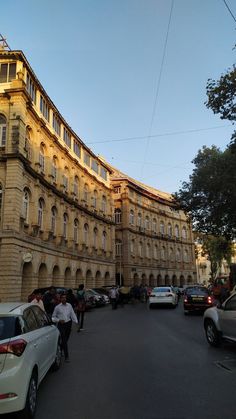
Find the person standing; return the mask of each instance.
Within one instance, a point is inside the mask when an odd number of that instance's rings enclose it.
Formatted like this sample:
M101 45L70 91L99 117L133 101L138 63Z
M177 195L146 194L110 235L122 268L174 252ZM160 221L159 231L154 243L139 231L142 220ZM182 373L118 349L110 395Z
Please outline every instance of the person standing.
M110 291L109 296L111 301L112 309L116 309L117 307L117 302L119 297L119 293L117 288L113 285Z
M84 316L86 308L86 300L85 295L84 284L80 284L79 287L77 294L77 317L79 326L77 331L84 330L83 326L84 324Z
M61 336L61 347L64 353L66 362L69 362L68 343L69 338L71 333L72 321L76 323L78 323L78 321L74 311L71 304L67 302L66 298L66 294L62 294L61 297L61 302L54 309L52 316L52 321L56 323L57 323Z
M44 304L42 300L42 296L41 292L38 292L35 294L35 298L31 301L31 305L32 304L38 305L43 311L45 311Z

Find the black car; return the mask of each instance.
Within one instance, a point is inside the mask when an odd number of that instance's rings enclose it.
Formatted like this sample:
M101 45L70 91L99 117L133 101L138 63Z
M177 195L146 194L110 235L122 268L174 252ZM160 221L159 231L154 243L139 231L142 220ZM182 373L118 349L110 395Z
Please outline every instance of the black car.
M196 311L200 312L204 312L207 308L212 307L214 304L214 297L209 291L206 287L200 286L190 286L185 289L183 301L184 313L185 314Z

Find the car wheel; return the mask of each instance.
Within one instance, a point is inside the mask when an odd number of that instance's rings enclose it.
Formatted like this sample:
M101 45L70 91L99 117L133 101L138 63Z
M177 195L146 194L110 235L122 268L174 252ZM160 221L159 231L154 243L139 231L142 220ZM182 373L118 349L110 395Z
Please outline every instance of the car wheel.
M206 336L208 343L212 346L216 347L220 345L220 335L213 321L209 320L205 322L205 328Z
M52 370L55 371L59 370L60 366L61 366L62 354L61 345L60 341L58 341L56 353L56 356L53 364L52 365Z
M18 416L22 419L32 419L34 416L36 411L37 397L37 376L36 372L33 372L30 380L27 394L25 408L20 412L20 416Z

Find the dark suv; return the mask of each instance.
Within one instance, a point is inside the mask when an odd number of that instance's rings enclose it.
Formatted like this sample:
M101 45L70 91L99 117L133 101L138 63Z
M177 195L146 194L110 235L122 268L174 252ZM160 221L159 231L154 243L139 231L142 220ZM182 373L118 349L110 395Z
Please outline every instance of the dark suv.
M208 308L213 306L214 304L214 297L209 291L206 287L200 286L190 286L185 289L183 301L184 313L185 314L196 311L203 312Z

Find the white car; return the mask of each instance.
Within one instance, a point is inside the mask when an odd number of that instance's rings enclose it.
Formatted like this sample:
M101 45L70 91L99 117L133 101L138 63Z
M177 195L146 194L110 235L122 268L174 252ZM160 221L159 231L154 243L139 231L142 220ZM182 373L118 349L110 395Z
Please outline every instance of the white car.
M45 312L41 310L39 306L28 303L17 303L0 303L0 414L21 411L22 418L33 418L36 409L37 393L38 386L50 368L54 367L55 370L60 367L61 361L60 335L57 328L51 321Z
M236 342L236 293L228 298L223 304L219 304L206 310L204 314L204 326L207 340L210 345L215 347L219 346L223 338L230 341Z
M152 290L148 300L149 308L153 306L154 305L171 305L175 309L178 304L178 297L171 286L162 286L158 287L154 287Z

